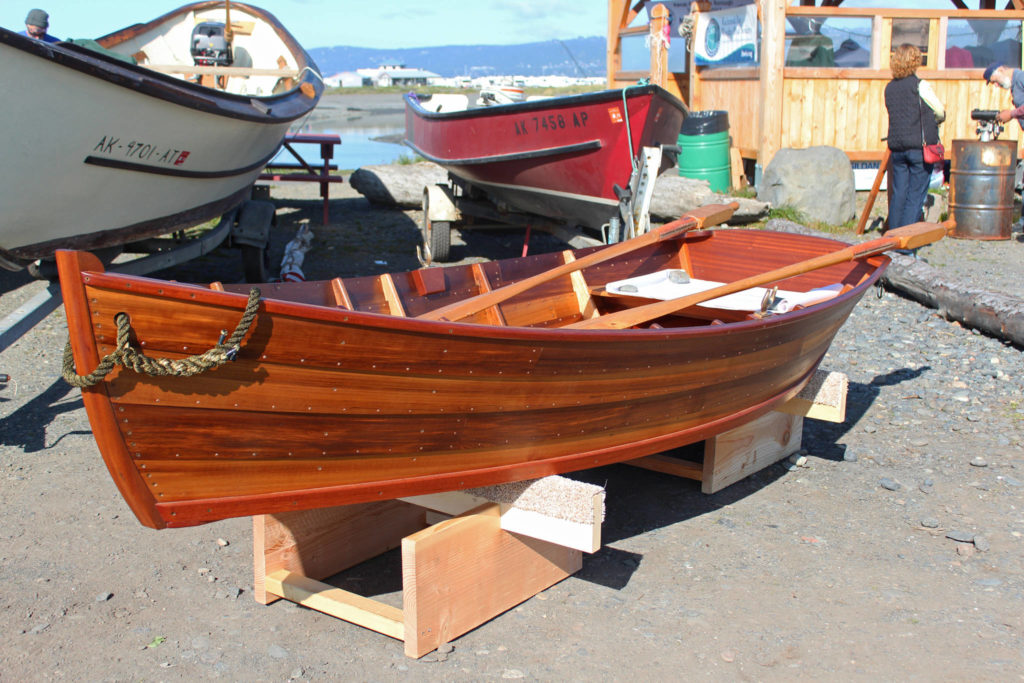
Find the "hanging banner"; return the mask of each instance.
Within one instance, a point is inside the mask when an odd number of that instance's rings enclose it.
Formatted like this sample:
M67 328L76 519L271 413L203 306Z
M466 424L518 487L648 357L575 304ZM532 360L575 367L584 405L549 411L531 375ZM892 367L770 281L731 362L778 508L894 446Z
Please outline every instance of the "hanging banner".
M756 5L749 4L738 7L699 13L693 44L695 63L700 66L745 65L754 65L758 64L757 45L757 18Z

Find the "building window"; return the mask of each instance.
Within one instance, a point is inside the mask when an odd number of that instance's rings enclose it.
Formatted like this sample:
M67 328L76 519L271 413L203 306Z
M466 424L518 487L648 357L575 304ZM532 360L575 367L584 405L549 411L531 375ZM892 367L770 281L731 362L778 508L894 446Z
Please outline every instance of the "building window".
M946 69L969 68L982 68L995 61L1002 62L1014 68L1021 68L1021 20L973 19L948 19L945 64Z
M789 16L787 20L785 66L790 67L817 67L866 68L871 66L872 22L870 17L822 17Z

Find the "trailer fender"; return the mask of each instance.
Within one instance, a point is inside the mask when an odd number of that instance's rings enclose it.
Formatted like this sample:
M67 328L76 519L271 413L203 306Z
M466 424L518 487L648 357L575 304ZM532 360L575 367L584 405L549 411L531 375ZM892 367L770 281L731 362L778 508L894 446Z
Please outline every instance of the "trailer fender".
M455 203L450 187L443 184L437 184L424 187L424 204L427 208L429 214L426 218L433 222L454 222L460 219L460 213Z

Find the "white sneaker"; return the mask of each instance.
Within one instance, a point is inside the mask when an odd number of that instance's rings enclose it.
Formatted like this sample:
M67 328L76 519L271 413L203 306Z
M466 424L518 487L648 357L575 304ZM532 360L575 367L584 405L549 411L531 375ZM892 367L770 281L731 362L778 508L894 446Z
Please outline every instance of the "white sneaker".
M1012 227L1012 232L1024 232L1024 216L1015 222Z

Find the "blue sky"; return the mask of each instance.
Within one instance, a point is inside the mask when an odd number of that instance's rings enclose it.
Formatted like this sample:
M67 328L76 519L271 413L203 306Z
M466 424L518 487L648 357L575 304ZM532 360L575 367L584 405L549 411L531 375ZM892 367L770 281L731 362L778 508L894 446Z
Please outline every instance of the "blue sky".
M387 48L417 47L460 44L511 44L588 36L605 36L607 29L607 4L605 0L492 0L481 2L458 0L379 0L372 2L349 0L255 0L252 4L272 12L306 48L340 45ZM30 0L26 4L5 0L0 5L0 26L21 32L27 12L36 6L50 13L50 33L59 38L94 38L135 23L147 21L187 3L183 0L137 2L106 0L81 0L73 1Z

